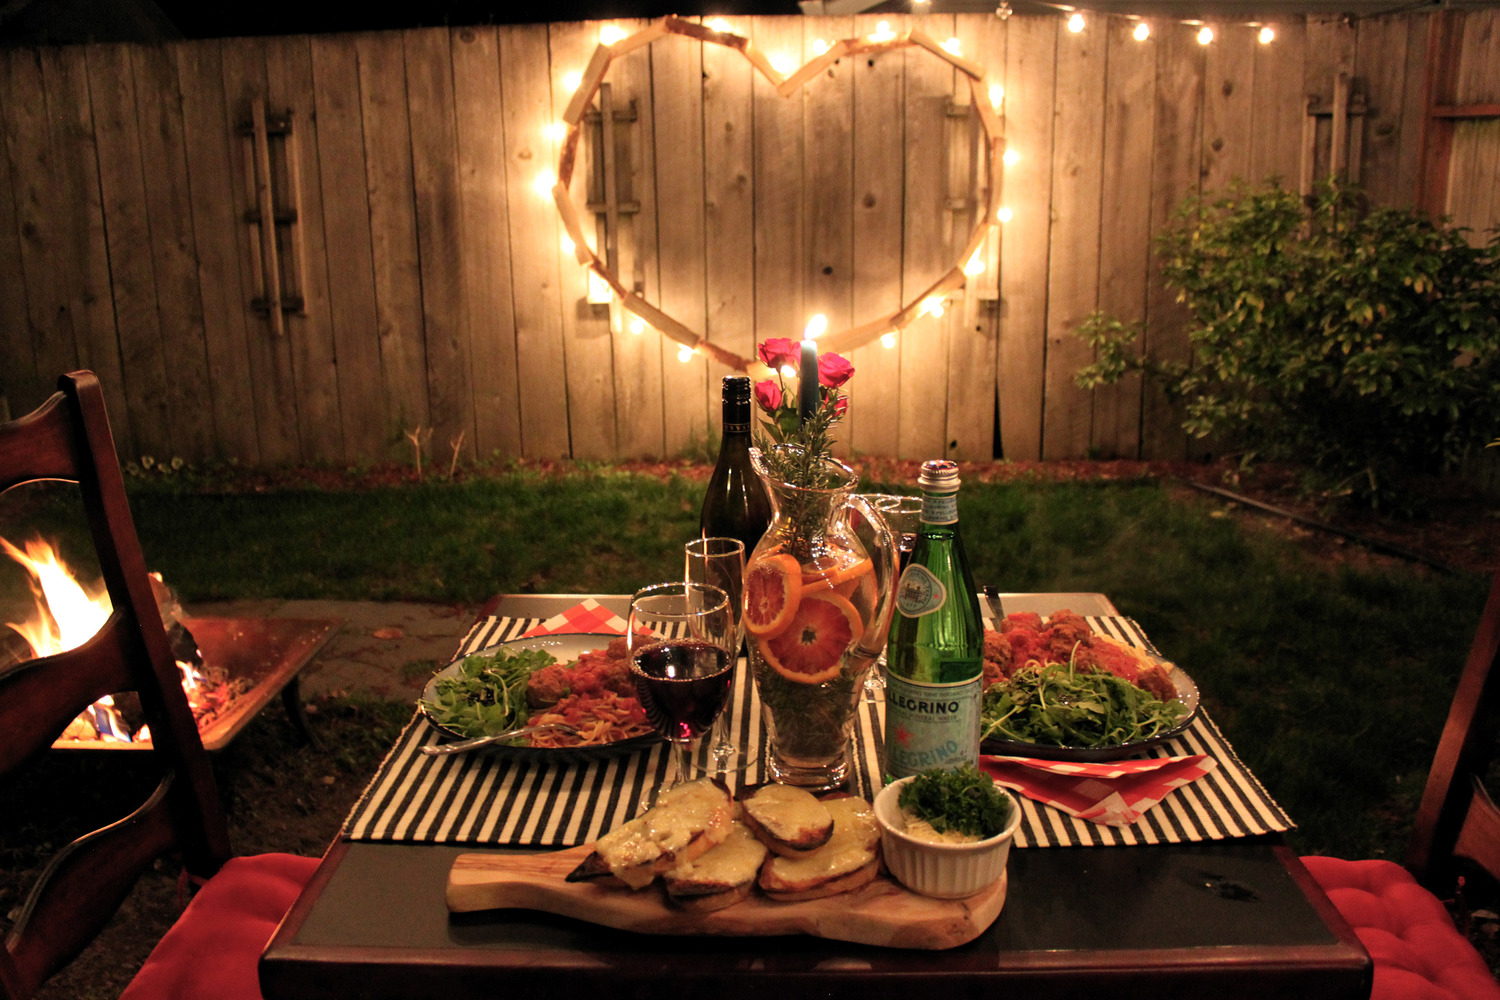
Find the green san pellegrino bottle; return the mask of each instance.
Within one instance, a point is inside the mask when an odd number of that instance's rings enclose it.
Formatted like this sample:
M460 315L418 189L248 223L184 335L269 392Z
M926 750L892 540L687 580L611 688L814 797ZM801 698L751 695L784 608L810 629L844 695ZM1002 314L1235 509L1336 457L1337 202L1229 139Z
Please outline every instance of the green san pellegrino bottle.
M891 780L934 768L947 768L976 763L978 757L983 664L983 633L977 595L959 534L957 495L960 482L956 463L934 459L923 464L918 484L923 492L921 524L910 559L897 584L896 605L888 638L885 729L886 775Z

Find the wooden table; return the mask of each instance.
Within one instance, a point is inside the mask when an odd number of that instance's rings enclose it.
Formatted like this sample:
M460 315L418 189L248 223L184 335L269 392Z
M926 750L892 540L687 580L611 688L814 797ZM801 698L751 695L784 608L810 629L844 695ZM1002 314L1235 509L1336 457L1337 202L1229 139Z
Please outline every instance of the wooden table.
M1306 997L1353 1000L1369 996L1372 969L1366 951L1280 838L1263 837L1191 845L1026 849L1011 852L1009 896L997 922L975 942L943 952L900 951L803 938L670 938L635 935L532 912L504 911L450 917L442 900L448 867L468 847L336 842L269 944L261 960L261 985L267 1000L330 998L479 998L546 990L546 995L619 998L704 993L715 999L812 996L904 1000L941 990L944 1000L971 997L1247 998ZM999 595L1003 609L1047 611L1065 606L1084 614L1115 613L1103 595ZM558 612L581 595L503 597L490 611L530 617Z

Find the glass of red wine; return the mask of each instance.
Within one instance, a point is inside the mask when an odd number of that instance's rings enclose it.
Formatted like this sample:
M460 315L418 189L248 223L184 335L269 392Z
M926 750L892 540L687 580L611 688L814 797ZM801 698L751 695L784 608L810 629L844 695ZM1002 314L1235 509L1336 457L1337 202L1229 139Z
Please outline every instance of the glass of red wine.
M746 550L742 540L726 537L701 537L685 543L685 580L690 583L707 583L724 590L729 599L735 622L734 659L737 663L742 646L744 627L741 621ZM721 716L714 727L715 733L709 754L713 770L721 776L744 769L747 764L746 756L727 732L726 717ZM730 691L734 692L734 677L732 664Z
M727 702L732 680L738 634L730 599L723 589L706 583L674 582L644 587L631 598L627 634L632 676L639 700L653 726L669 744L669 768L660 787L647 793L652 803L659 792L692 778L691 755L693 744L711 728Z

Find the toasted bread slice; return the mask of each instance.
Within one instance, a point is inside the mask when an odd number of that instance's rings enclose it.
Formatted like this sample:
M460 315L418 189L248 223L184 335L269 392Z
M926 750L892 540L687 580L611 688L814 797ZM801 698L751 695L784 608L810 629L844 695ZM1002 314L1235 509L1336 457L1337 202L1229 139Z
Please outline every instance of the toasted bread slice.
M743 823L735 822L724 840L693 861L679 864L664 873L662 879L669 898L680 907L701 912L720 909L746 898L755 884L758 873L768 853L767 849Z
M700 780L679 785L663 792L653 808L599 838L592 852L565 878L575 881L613 877L635 890L649 885L657 875L679 864L694 860L725 839L730 829L734 814L734 805L725 786L708 780Z
M829 880L811 888L796 891L764 890L767 897L776 901L790 902L817 899L849 892L865 886L874 880L879 873L880 861L877 856L862 867L843 876Z
M855 797L841 797L823 800L833 819L833 833L823 847L799 857L771 856L762 867L757 884L773 899L790 900L818 898L852 890L870 882L878 872L880 833L870 803Z
M787 857L802 857L822 847L833 834L834 822L828 808L811 793L804 789L785 785L773 784L759 787L744 795L741 802L745 822L753 833L774 853Z

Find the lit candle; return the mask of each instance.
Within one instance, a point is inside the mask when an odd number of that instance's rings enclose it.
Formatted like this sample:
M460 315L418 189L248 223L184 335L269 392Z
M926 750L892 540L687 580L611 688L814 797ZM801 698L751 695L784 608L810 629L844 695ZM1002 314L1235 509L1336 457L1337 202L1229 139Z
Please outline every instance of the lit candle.
M816 411L820 401L816 343L811 339L804 339L801 344L800 382L799 387L799 413L801 423L806 423Z

